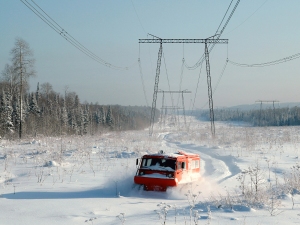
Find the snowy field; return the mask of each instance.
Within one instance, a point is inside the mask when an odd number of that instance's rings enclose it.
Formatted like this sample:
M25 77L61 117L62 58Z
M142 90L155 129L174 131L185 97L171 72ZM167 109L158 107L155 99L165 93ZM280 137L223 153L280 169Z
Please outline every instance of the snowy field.
M300 169L299 159L300 137L300 127L266 127L256 128L240 124L216 123L216 139L211 139L209 122L202 122L189 118L190 124L189 130L172 127L161 129L159 124L154 127L154 136L149 139L148 130L121 132L90 136L77 136L57 138L41 137L34 140L10 141L0 140L0 224L20 224L24 225L41 224L126 224L130 225L155 224L300 224ZM165 192L147 192L134 187L133 180L136 170L135 160L146 153L155 153L161 150L170 153L180 150L201 154L201 180L196 183L169 189Z

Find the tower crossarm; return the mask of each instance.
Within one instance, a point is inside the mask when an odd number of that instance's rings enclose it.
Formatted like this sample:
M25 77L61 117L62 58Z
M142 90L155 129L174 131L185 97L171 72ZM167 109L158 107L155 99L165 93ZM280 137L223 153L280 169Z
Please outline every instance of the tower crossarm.
M139 43L213 43L224 44L228 44L228 39L139 39Z
M184 109L182 107L174 106L166 106L162 107L162 109Z
M166 91L160 90L156 92L161 93L191 93L193 92L185 90L183 91Z
M257 100L254 102L262 102L260 103L265 102L280 102L277 100Z

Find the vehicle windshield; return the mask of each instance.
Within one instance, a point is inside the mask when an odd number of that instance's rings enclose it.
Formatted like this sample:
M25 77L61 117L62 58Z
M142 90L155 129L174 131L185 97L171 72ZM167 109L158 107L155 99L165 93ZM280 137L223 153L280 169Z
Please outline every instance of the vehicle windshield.
M175 166L176 160L160 158L144 158L142 162L141 168L145 168L160 170L175 170Z

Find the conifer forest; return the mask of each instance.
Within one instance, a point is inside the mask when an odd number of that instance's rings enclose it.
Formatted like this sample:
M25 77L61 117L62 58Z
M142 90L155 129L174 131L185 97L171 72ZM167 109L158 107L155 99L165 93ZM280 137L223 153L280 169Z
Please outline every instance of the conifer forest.
M14 46L11 51L11 61L5 65L1 72L0 89L0 137L12 139L26 137L33 137L41 135L47 136L68 135L78 135L93 134L109 130L116 131L134 129L142 129L149 126L150 120L151 108L144 106L103 105L96 103L81 103L79 97L75 91L71 92L66 89L63 94L54 91L52 85L48 82L40 84L38 83L35 91L30 91L29 84L30 77L38 75L34 68L35 59L28 43L21 38L17 38ZM155 116L159 117L158 109Z

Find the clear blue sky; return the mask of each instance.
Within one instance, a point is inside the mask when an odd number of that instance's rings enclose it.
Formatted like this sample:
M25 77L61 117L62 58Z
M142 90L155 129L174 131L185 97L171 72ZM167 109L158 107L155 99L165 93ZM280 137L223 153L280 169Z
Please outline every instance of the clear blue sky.
M1 0L0 5L0 70L2 71L6 63L10 63L10 51L14 45L15 38L20 37L27 41L34 52L37 77L30 80L31 90L35 89L37 82L48 82L52 84L55 91L63 93L66 85L80 96L81 101L96 102L100 104L146 105L139 68L137 62L140 55L147 98L150 106L152 102L157 57L159 44L139 44L138 39L147 37L148 33L164 38L206 38L213 35L220 23L231 0L195 0L191 1L133 0L50 0L35 0L36 3L62 27L82 44L104 60L114 65L125 67L135 65L127 71L114 70L97 63L78 50L56 33L31 11L20 0ZM210 57L212 84L214 90L228 55L230 60L243 63L257 63L270 61L292 55L300 52L299 40L300 2L296 0L242 0L222 36L229 39L229 45L216 45ZM228 65L213 97L215 107L219 107L254 103L257 99L270 100L278 100L282 102L298 102L300 95L298 90L300 80L299 75L300 59L270 67L256 68L242 68ZM179 90L182 62L183 56L188 65L194 65L204 52L204 44L165 44L160 77L159 89L170 90ZM188 109L194 98L200 68L191 71L184 68L181 88L191 90L192 94L185 95L185 104ZM205 64L203 65L200 82L195 102L195 107L201 107L208 101ZM159 93L157 104L160 108L162 97ZM170 98L166 97L166 105L171 105ZM173 95L176 104L179 98ZM26 0L32 4L31 0Z

